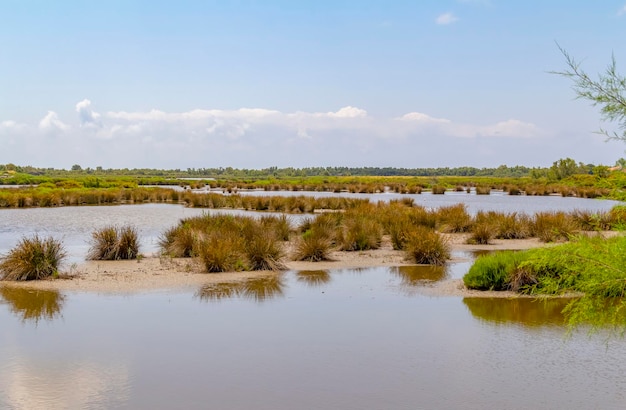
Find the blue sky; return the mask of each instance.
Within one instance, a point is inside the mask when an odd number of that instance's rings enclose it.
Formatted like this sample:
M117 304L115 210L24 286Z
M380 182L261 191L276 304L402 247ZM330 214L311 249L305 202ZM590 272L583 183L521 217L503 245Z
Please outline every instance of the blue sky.
M610 164L625 155L623 142L607 142L593 131L613 125L601 123L598 109L575 97L569 81L547 72L566 68L556 42L583 63L583 68L594 75L604 69L614 53L620 70L626 74L626 1L510 1L488 0L413 1L131 1L62 1L1 0L0 13L0 163L66 168L76 163L86 166L172 168L234 166L239 168L329 166L453 167L460 166L492 167L502 165L549 166L556 159L570 157L580 162Z

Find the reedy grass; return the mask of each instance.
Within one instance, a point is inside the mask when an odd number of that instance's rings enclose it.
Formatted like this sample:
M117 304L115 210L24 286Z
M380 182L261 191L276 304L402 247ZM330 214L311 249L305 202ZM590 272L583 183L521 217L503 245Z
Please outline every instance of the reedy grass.
M201 237L197 242L195 246L195 251L203 264L207 273L211 273L231 271L245 270L244 255L242 251L243 247L243 239L237 233L230 231L215 231Z
M439 208L436 212L437 224L439 230L446 233L460 233L469 231L472 223L472 218L468 213L464 204L458 204Z
M294 260L317 262L330 260L330 254L333 248L334 234L334 230L324 226L315 225L307 230L297 239L293 256Z
M136 259L139 254L139 242L137 229L132 226L127 226L119 227L111 225L93 231L90 244L90 248L87 255L87 260L129 260Z
M37 235L29 238L25 237L21 239L15 247L10 250L7 254L0 257L0 280L5 280L20 281L45 279L57 275L59 267L66 255L64 248L61 242L51 237L45 238L41 238Z
M404 247L408 260L418 264L444 265L450 257L450 247L447 240L434 230L421 226L417 226L414 230L410 232Z
M555 211L551 212L539 212L535 214L532 230L533 236L537 237L543 242L568 241L571 236L575 234L579 227L577 225L573 217L565 212Z

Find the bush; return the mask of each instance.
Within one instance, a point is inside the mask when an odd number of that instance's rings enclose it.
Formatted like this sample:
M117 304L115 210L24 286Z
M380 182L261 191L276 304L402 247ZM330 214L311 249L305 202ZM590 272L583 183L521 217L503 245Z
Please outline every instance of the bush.
M503 290L507 289L509 284L508 279L514 272L520 260L520 254L512 251L504 251L491 254L480 256L470 268L468 272L463 278L465 286L471 289L484 290Z
M139 254L139 247L138 234L136 228L129 226L122 227L108 226L92 232L91 245L87 255L87 260L129 260L136 259Z
M407 258L417 264L421 264L444 265L450 257L450 247L446 239L435 231L426 227L418 226L410 233L405 246L405 250L407 254Z
M0 280L12 280L19 281L44 279L58 274L58 269L66 254L61 242L51 237L43 239L36 235L31 238L22 238L15 248L10 250L8 254L0 258Z

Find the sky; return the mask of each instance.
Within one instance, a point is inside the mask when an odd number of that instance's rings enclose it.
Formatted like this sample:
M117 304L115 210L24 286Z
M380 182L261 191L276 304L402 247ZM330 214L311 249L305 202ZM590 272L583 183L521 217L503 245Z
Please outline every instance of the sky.
M69 169L74 163L85 167L178 169L226 167L243 168L341 166L402 167L409 168L446 167L549 166L560 158L571 158L578 162L609 165L625 155L626 144L597 134L598 129L617 129L616 124L602 122L598 107L576 97L569 79L549 73L567 68L558 45L582 63L582 68L594 76L604 71L614 54L620 72L626 74L626 0L581 1L429 0L332 0L132 1L0 0L0 163Z

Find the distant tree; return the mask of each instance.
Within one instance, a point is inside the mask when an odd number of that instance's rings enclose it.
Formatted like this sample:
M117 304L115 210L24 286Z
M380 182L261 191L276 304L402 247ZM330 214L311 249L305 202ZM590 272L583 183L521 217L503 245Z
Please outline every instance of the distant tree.
M71 170L74 171L82 171L82 167L78 164L74 164L73 166L72 164Z
M565 158L554 162L549 171L549 177L552 179L560 180L576 173L578 173L579 169L576 163L573 159L569 158Z
M599 106L603 121L604 120L616 122L620 132L610 132L601 128L599 132L611 139L626 141L626 78L618 73L614 54L604 73L600 73L597 80L592 79L586 72L582 70L580 63L571 56L562 48L557 44L566 61L567 69L563 71L556 71L551 73L560 75L571 79L574 83L572 87L576 93L578 98L582 98L591 101L593 106Z

